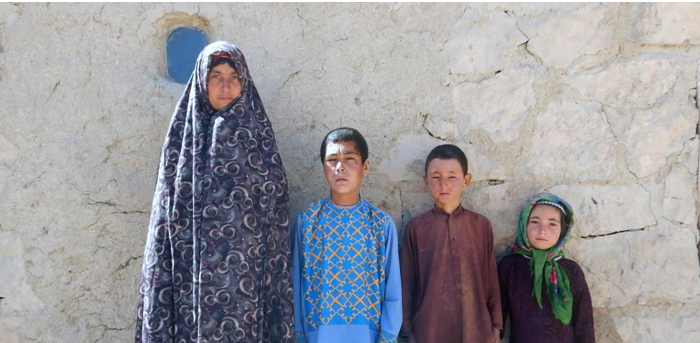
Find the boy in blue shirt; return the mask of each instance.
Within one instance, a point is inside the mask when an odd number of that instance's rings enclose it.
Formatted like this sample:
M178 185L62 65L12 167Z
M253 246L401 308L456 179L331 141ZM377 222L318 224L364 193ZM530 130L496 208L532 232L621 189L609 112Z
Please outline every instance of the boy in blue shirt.
M361 180L369 171L368 149L366 141L357 130L349 128L339 128L328 133L322 142L320 154L326 180L330 188L330 196L311 205L298 216L293 251L293 279L295 314L295 327L297 342L324 343L360 343L395 342L402 322L400 275L396 229L391 217L360 197Z

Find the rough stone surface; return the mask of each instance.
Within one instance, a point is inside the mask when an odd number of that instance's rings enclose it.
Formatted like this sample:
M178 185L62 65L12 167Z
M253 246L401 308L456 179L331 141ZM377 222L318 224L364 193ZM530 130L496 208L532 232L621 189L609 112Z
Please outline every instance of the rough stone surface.
M576 220L575 228L571 235L579 237L591 237L626 231L642 229L658 225L650 206L650 194L641 185L623 186L619 185L611 186L599 186L595 185L575 186L562 185L553 187L549 190L567 200L573 206Z
M532 68L526 67L518 69L510 69L482 82L464 82L453 89L453 104L455 109L468 124L467 128L486 131L490 138L496 142L507 142L515 140L518 136L520 127L526 115L536 102L533 83L538 79Z
M528 45L528 50L541 59L544 64L556 68L566 68L579 57L583 55L596 53L611 46L614 32L606 22L614 15L614 11L602 4L589 4L569 11L551 11L541 16L531 17L523 21L521 28L529 40Z
M614 320L625 337L625 342L649 343L661 342L665 341L672 342L679 342L683 341L694 342L700 341L697 336L700 331L700 321L695 320L700 313L696 308L694 313L690 313L679 319L675 319L673 314L662 316L652 314L647 317L637 318L624 317Z
M495 73L504 69L510 65L511 56L515 54L518 46L528 40L519 29L515 20L502 11L494 11L485 13L468 8L454 26L451 39L444 45L444 50L451 58L449 69L451 73L478 76Z
M663 206L664 218L694 227L696 227L697 217L693 187L687 187L694 182L693 175L684 167L675 166L665 181L665 189L663 201Z
M630 304L648 305L663 300L671 300L679 302L691 302L700 295L700 285L697 281L699 264L697 259L685 258L677 258L684 255L689 256L696 252L697 235L686 230L659 227L642 231L623 233L589 239L573 239L567 246L570 256L582 265L592 294L594 307L620 307ZM608 255L612 258L601 258ZM651 245L655 249L647 249Z
M425 173L425 158L434 147L447 142L425 135L404 135L388 153L387 156L377 168L379 173L385 174L388 178L395 182L402 181L421 180ZM456 145L462 149L471 161L469 171L473 176L472 180L476 182L484 180L502 180L506 178L505 169L489 159L485 156L478 154L472 145L457 143ZM406 147L412 147L407 150Z
M696 136L697 118L697 111L682 103L670 103L660 108L655 108L635 112L624 141L627 151L627 159L630 171L639 177L649 176L667 163L667 157L680 153L685 142Z
M464 205L492 219L497 252L504 255L512 241L520 205L534 193L548 189L562 195L576 208L577 224L567 250L586 272L594 303L598 343L699 342L700 292L697 215L700 206L698 190L698 111L696 101L700 47L696 4L315 4L220 4L160 3L128 4L0 3L0 298L0 342L128 342L133 336L138 279L160 149L175 105L184 87L169 80L165 70L165 44L169 31L180 26L199 27L214 40L231 40L241 47L272 122L290 182L292 216L328 192L317 151L322 137L332 128L349 125L362 131L370 145L370 173L363 183L362 196L389 212L401 231L405 223L433 205L422 179L424 160L430 148L450 142L466 150L474 180L462 197Z
M425 128L431 136L439 139L451 141L456 139L459 134L458 126L454 122L453 120L446 119L442 119L436 116L428 115L426 118L424 125Z
M526 148L529 153L527 159L527 165L530 172L538 177L565 178L583 180L607 180L613 178L618 171L621 154L617 147L615 138L600 107L595 103L574 102L561 99L556 99L542 112L537 114L529 143Z
M691 22L697 20L697 16L700 11L700 4L696 3L670 4L672 3L646 3L642 4L635 4L630 16L629 25L630 26L628 35L631 40L645 43L662 44L700 44L700 28L696 25L685 25L682 23Z
M693 176L698 177L698 171L700 159L699 161L698 157L698 151L700 148L700 144L698 144L698 139L699 138L695 137L690 140L685 142L685 145L681 154L679 157L679 162L683 163L684 165Z
M678 68L669 61L659 56L643 55L630 60L624 60L567 77L564 81L579 92L583 99L599 101L609 106L622 108L629 106L642 109L651 107L663 96L667 94L675 85L678 78Z

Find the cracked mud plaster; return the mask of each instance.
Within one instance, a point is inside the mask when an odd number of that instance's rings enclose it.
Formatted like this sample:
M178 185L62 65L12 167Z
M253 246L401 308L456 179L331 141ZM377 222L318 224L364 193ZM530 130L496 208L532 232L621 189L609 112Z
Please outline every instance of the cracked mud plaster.
M0 330L3 342L124 342L132 338L138 279L159 155L172 111L184 87L165 78L164 49L168 31L180 25L203 29L212 40L229 39L243 48L273 125L290 182L292 208L299 210L327 192L316 156L320 140L328 130L344 124L360 129L369 142L373 168L364 193L404 224L433 204L422 183L424 158L433 147L448 141L464 148L475 182L465 193L464 202L492 220L498 250L510 245L519 205L535 191L550 189L574 205L578 221L566 252L584 268L599 318L630 318L630 323L611 323L597 334L599 343L666 342L672 330L674 342L696 342L700 314L685 310L700 302L699 232L678 219L691 211L670 212L678 198L698 209L698 126L696 62L700 47L695 44L698 27L688 7L671 4L351 4L146 4L0 4L0 93L6 101L0 113L0 182L0 230L21 248L0 269L15 283L11 292L0 291ZM32 291L39 303L19 304L23 286ZM26 75L41 75L40 87L26 79ZM47 65L38 49L57 62ZM679 166L685 175L669 176ZM95 268L112 272L107 275L94 274ZM22 282L15 276L24 267Z

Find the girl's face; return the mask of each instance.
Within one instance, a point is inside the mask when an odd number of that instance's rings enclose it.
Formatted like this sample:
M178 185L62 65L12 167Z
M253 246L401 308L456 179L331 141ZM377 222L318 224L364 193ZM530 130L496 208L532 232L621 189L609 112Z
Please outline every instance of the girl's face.
M562 230L561 223L561 211L556 207L545 205L537 205L531 211L526 228L528 239L530 243L534 248L542 250L547 250L554 246L558 241Z
M207 82L208 95L208 99L210 103L215 110L219 110L225 107L240 95L242 88L239 76L236 70L226 63L224 63L213 67L209 73Z

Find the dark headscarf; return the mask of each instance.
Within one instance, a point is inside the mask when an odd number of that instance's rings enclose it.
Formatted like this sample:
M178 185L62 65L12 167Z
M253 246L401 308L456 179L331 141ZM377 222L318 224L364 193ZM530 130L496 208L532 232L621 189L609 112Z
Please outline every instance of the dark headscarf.
M514 253L522 255L530 259L530 267L533 279L533 295L542 309L542 283L544 282L551 308L556 318L566 325L570 324L573 308L573 297L567 274L557 261L564 257L564 247L570 231L574 224L572 207L564 200L551 193L539 193L529 199L520 213L516 237L512 249ZM562 214L562 228L558 242L547 250L534 249L527 236L527 225L532 209L538 205L548 205L559 209Z
M278 153L273 132L243 55L235 45L225 42L214 42L203 49L173 116L163 148L144 255L136 329L136 342L293 342L292 298L288 219L288 192L285 171ZM241 95L221 110L214 110L207 99L207 80L213 56L223 55L233 61L235 68L241 77Z

